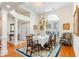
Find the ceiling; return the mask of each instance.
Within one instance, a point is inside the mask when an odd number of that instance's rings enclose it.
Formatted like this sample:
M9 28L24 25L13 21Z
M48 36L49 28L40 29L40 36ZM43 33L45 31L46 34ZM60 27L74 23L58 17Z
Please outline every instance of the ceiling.
M21 14L25 16L30 16L30 12L27 10L26 10L20 6L19 6L16 8L15 9L16 12Z
M9 11L16 8L17 6L21 4L21 2L15 3L17 2L0 2L0 7L1 9L5 9L5 10Z
M37 13L41 13L54 11L65 6L73 4L70 2L0 2L0 9L4 9L10 11L14 9L15 9L15 11L26 16L30 14L31 13L27 10L25 9L27 9L26 5L27 6L33 11ZM22 8L23 7L25 8Z
M72 4L71 2L30 2L25 4L27 5L33 9L38 13L49 12L56 10L65 6Z

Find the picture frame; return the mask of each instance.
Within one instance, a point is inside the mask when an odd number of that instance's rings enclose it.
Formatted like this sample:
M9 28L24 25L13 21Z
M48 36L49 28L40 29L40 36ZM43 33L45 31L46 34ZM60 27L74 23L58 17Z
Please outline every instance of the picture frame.
M40 30L44 30L44 26L40 26Z
M34 30L37 30L37 25L34 25Z
M14 32L15 29L14 24L10 24L10 32Z
M69 23L65 23L64 25L63 23L63 30L69 30L70 28L70 24Z

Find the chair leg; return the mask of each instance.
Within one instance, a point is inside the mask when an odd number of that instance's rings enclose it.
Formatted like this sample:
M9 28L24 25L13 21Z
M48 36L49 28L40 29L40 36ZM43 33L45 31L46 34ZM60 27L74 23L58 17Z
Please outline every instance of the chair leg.
M32 51L30 51L30 55L32 55Z

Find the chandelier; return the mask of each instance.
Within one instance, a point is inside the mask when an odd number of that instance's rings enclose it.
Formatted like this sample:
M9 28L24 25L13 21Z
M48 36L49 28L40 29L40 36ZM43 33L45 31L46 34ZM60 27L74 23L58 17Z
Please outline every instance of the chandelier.
M43 6L44 6L42 10L42 18L40 20L40 24L44 26L48 24L46 23L48 23L46 18L45 17L44 12L45 8L44 3L46 2L43 2Z
M40 24L44 26L47 25L48 22L46 18L45 20L44 16L40 21Z

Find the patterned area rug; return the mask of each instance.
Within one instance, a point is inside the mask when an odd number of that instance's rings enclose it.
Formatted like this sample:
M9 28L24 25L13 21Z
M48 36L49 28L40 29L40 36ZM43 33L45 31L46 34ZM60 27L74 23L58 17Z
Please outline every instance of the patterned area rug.
M27 53L26 52L26 47L24 47L16 49L18 52L20 54L27 57L57 57L60 50L60 44L56 44L55 48L53 45L52 48L49 50L51 51L43 50L39 52L37 51L33 53L31 54L33 55L31 55Z

